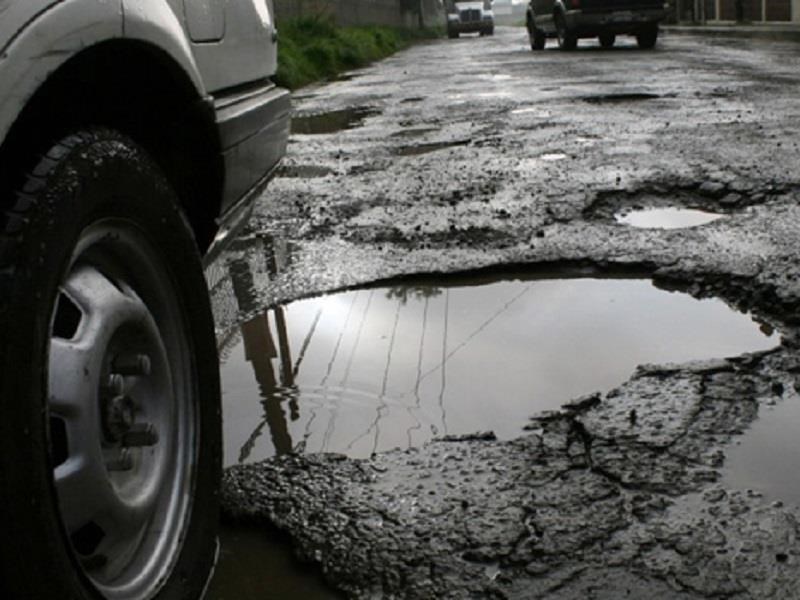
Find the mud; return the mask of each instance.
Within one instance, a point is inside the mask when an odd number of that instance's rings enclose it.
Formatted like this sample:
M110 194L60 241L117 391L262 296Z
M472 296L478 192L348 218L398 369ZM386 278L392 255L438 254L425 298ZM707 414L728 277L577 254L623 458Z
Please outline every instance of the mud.
M499 28L493 38L425 44L361 72L351 80L307 90L296 109L304 115L370 105L381 112L331 136L294 136L286 163L330 168L327 177L276 179L256 211L249 233L220 262L213 286L221 341L244 320L280 302L412 274L544 267L636 272L699 297L717 296L734 307L753 311L784 338L776 351L679 365L644 366L613 392L574 400L561 411L532 420L530 433L510 441L486 436L432 441L421 449L388 452L358 461L338 455L290 455L226 471L224 501L227 517L277 527L290 535L300 556L320 566L329 583L357 598L532 598L798 598L798 508L784 490L729 474L764 415L798 400L800 297L800 182L797 167L800 121L796 44L780 43L727 46L692 38L665 38L654 53L634 50L530 53L523 29ZM727 218L689 229L637 229L613 221L618 210L669 206L724 212ZM413 131L414 146L469 139L464 145L399 157L396 149L410 145L404 131ZM230 264L247 275L237 283L242 300L231 306ZM620 94L658 97L585 103L585 98Z

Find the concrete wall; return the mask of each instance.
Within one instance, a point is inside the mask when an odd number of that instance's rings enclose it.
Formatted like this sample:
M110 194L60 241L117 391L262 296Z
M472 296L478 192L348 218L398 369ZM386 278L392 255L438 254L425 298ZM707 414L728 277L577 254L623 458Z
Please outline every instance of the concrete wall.
M359 25L381 25L415 27L420 21L418 8L420 4L420 0L273 0L279 27L281 20L307 16L328 15L334 18L337 24L342 26ZM444 15L441 0L421 0L423 11L423 21L426 26L444 25Z

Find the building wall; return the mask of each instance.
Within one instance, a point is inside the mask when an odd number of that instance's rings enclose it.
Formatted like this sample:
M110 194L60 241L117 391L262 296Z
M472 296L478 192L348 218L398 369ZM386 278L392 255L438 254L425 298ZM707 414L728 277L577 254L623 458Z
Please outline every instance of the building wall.
M706 17L708 20L733 21L741 20L754 23L765 22L771 23L790 22L800 22L799 6L796 1L793 9L793 0L715 0L716 4L715 14L707 13ZM737 11L737 3L739 6Z
M677 20L683 22L700 22L704 20L712 24L716 22L729 23L740 21L747 23L764 24L800 23L800 0L675 0L676 4Z
M378 25L416 27L420 22L418 10L420 0L273 0L278 24L283 20L308 16L327 15L333 18L340 26L363 25ZM444 23L442 4L441 0L422 0L423 12L423 21L426 26L440 25Z

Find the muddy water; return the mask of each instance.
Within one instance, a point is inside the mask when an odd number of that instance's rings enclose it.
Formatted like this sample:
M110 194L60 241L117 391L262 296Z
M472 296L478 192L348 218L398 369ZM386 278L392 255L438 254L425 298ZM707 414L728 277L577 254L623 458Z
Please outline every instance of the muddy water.
M354 107L317 114L294 116L291 121L291 132L296 134L317 135L334 133L360 126L367 117L378 114L376 109L368 107Z
M297 562L291 553L288 541L281 538L277 533L267 534L260 530L240 526L223 528L220 534L220 556L213 578L205 600L274 600L291 598L301 600L337 600L343 597L326 587L319 573Z
M800 397L792 385L786 385L777 393L772 406L759 407L759 417L735 445L726 451L727 456L721 486L727 488L753 490L762 495L767 502L780 502L800 509L800 480L798 476L798 464L800 460Z
M617 222L639 228L664 229L677 229L697 226L712 222L724 217L723 215L695 209L675 208L650 208L648 209L634 210L614 215Z
M225 463L250 462L291 451L338 452L360 457L391 448L419 445L436 436L492 430L502 439L520 435L528 417L543 410L555 409L571 398L596 391L607 391L626 380L638 364L672 362L734 355L776 346L777 336L766 336L748 316L735 312L718 299L698 301L687 295L659 290L646 279L520 279L449 280L438 285L423 281L390 287L357 290L300 301L261 314L241 326L239 340L226 355L222 371L225 426Z

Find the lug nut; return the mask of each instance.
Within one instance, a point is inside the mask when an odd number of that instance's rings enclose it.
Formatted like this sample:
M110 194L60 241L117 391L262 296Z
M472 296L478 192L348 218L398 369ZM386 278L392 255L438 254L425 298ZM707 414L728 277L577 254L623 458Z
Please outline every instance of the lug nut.
M145 354L132 354L128 355L120 355L115 358L112 363L112 368L114 372L124 376L148 376L151 371L151 362L149 357Z
M104 387L105 391L109 393L109 395L114 396L119 396L124 394L125 388L125 383L124 379L122 375L116 374L110 374Z
M152 424L146 423L137 423L132 425L127 432L123 434L121 442L123 447L139 447L152 446L158 443L159 437L158 432Z

